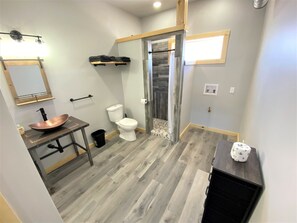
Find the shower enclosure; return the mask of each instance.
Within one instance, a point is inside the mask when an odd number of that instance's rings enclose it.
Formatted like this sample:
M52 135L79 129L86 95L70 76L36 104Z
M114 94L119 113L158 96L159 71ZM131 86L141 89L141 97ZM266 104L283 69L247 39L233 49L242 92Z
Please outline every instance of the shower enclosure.
M146 131L151 133L168 139L173 142L177 142L179 139L181 106L183 74L183 56L184 32L176 32L174 33L161 35L150 38L144 40L144 83L145 97L148 99L148 103L145 108L146 118Z
M169 44L168 39L153 41L152 42L152 82L153 106L152 104L153 110L152 114L153 120L153 128L151 131L152 134L160 136L164 138L170 139L168 128L168 108L169 74L170 58L170 54L168 50L170 47L167 45Z

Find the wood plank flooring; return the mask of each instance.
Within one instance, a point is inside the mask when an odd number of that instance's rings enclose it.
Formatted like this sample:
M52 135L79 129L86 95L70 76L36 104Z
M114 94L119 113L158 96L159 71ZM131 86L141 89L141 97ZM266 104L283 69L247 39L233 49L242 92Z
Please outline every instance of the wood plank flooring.
M208 175L211 168L211 162L218 141L223 139L236 140L224 135L193 128L187 132L179 143L172 145L165 139L154 136L149 136L138 133L136 142L128 142L117 138L108 143L104 147L93 149L92 153L97 155L94 158L94 166L90 167L89 163L84 164L54 185L56 192L51 196L65 222L106 222L110 223L117 222L147 222L151 223L162 222L179 222L183 223L190 222L200 222L203 211L203 205L205 197L204 192L208 184Z

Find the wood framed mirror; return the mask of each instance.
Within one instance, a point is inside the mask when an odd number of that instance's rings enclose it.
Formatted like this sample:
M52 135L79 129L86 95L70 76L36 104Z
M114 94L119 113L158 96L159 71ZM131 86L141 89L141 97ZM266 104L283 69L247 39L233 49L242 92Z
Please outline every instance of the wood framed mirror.
M54 99L51 92L47 78L40 59L16 60L6 60L2 59L2 68L7 82L12 95L15 101L16 105L22 105L40 102Z

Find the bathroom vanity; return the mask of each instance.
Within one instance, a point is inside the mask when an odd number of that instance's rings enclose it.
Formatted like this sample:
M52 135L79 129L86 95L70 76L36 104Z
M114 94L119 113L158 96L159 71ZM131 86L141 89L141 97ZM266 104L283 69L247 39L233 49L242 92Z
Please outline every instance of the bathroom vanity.
M232 159L230 153L233 143L226 141L220 141L216 149L212 170L209 176L210 183L205 192L207 196L204 205L204 210L202 222L213 223L219 222L238 223L248 222L251 215L261 195L264 185L261 170L260 163L254 148L251 148L251 152L246 162L237 162Z
M46 186L50 192L54 192L53 183L57 181L65 176L79 166L86 160L86 156L79 154L78 147L86 151L87 156L91 166L93 165L93 162L88 143L85 131L85 128L90 125L85 122L74 117L70 116L67 122L63 126L59 128L54 131L48 132L41 132L34 130L26 130L22 137L39 172ZM56 152L56 151L42 157L39 157L36 150L41 146L48 144L60 138L69 135L72 142L62 147L63 149L69 146L73 145L73 147L77 157L71 161L54 171L48 174L46 172L41 160ZM84 140L85 148L76 142L75 137L73 133L77 131L81 131Z

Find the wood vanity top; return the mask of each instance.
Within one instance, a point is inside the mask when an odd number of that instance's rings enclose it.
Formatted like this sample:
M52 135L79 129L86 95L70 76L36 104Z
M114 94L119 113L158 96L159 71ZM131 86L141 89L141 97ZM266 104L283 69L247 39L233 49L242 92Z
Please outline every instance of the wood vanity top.
M86 127L90 125L87 123L81 120L74 117L70 116L67 122L61 127L52 132L40 132L32 129L30 130L25 131L25 132L22 136L23 139L28 150L29 149L33 149L45 144L46 144L51 141L55 140L71 133Z

